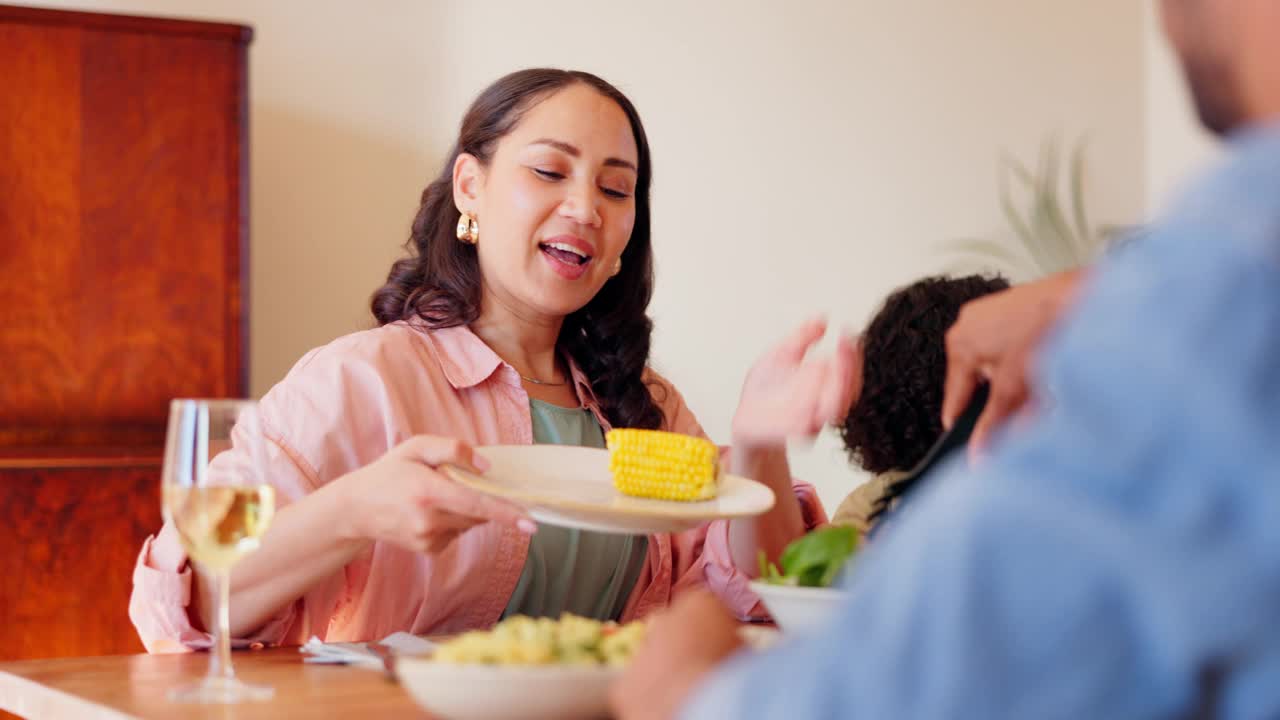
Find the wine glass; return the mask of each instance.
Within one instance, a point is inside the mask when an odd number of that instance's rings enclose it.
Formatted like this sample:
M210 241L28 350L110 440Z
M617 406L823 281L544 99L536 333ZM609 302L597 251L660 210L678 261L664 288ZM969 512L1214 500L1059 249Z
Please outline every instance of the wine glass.
M229 588L231 567L244 555L257 549L274 513L274 490L266 480L265 447L256 401L176 399L171 402L162 476L162 500L164 520L173 524L190 559L197 565L200 586L209 600L205 607L212 609L214 646L207 675L198 684L172 689L168 695L173 701L224 704L272 698L273 688L248 685L236 679L231 663L229 621Z

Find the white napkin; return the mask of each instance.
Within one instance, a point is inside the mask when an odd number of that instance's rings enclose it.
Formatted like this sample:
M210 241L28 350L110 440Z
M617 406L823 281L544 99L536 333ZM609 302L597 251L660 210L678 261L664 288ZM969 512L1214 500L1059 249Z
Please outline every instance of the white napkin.
M377 669L383 669L383 662L380 656L369 648L369 643L324 642L313 636L307 643L300 647L300 652L311 654L303 661L307 663L332 664L346 664ZM381 640L380 644L389 648L394 654L426 654L436 649L436 644L423 638L404 632L396 632Z

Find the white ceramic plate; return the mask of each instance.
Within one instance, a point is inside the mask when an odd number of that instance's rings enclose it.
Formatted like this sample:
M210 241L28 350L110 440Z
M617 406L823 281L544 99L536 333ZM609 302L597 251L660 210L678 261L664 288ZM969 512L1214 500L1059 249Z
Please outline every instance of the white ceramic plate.
M447 465L442 470L455 481L485 493L509 499L527 508L536 520L550 524L606 532L638 534L684 531L711 520L753 516L767 512L775 502L774 493L761 483L726 473L720 479L718 496L711 500L695 502L660 501L627 496L615 490L609 468L608 451L603 449L555 445L482 446L476 450L490 462L491 468L481 476Z
M784 633L803 632L822 625L834 615L842 602L848 595L847 591L838 589L773 585L759 581L751 581L750 586L761 599L764 605Z

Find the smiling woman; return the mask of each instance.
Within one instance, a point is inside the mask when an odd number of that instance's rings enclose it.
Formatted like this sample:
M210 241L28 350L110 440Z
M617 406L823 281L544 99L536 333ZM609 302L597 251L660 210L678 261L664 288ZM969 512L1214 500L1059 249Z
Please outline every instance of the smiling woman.
M535 390L535 394L577 405L566 381L565 358L571 358L590 379L603 413L617 426L658 428L663 418L642 378L648 358L652 325L646 313L654 282L649 221L650 152L639 114L624 94L589 73L535 69L513 73L484 91L464 118L457 141L440 175L425 189L409 242L415 255L395 263L386 285L373 296L373 312L381 324L416 317L433 329L469 325L492 346L504 340L485 336L488 329L522 319L544 327L564 323L555 347L535 358L520 358L514 348L500 354L536 385L565 387L560 391ZM454 239L459 219L472 218L476 233L465 243Z
M685 532L630 537L535 524L519 507L456 484L436 469L446 463L483 473L472 445L544 443L604 447L604 432L617 426L704 435L676 389L647 367L652 324L646 312L653 285L649 206L649 147L636 109L615 87L588 73L541 69L508 74L481 93L466 115L445 166L424 191L404 257L371 300L380 327L338 339L306 355L259 404L271 478L281 508L258 551L238 564L232 577L231 629L243 642L298 642L313 634L327 640L369 640L397 631L443 634L489 626L507 615L559 616L563 611L601 620L630 620L661 607L688 588L708 585L742 616L762 612L748 582L760 551L774 558L788 542L825 519L811 487L791 481L784 446L789 436L809 435L842 416L849 403L854 355L846 338L832 359L804 357L825 331L824 323L809 322L758 362L745 384L734 426L730 470L770 485L779 502L762 516L710 523ZM129 614L152 651L207 644L208 610L172 526L143 545Z

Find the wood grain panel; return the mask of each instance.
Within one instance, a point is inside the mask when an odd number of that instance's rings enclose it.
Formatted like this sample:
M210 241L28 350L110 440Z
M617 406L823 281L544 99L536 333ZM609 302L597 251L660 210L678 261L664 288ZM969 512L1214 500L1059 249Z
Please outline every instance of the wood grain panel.
M0 313L0 357L4 357L7 378L0 382L0 445L13 446L20 427L41 412L63 417L70 412L60 378L76 375L77 358L58 349L71 347L72 304L48 297L55 291L61 296L73 290L66 284L80 270L74 264L80 230L80 71L80 31L70 28L0 24L0 77L6 78L4 92L0 92L0 118L8 131L0 133L0 279ZM44 403L33 412L33 404Z
M170 35L66 27L55 24L0 24L0 76L19 79L0 96L0 117L16 130L0 141L0 301L7 313L0 330L0 357L20 372L21 382L0 382L0 447L160 445L168 398L186 396L224 397L245 395L245 278L244 47L236 41L190 34Z
M236 24L147 16L138 16L48 9L26 6L0 5L0 22L21 23L31 25L67 26L125 32L137 32L156 35L189 36L217 39L246 46L253 37L252 27Z
M240 126L231 115L234 80L227 44L201 38L90 31L84 35L83 104L98 113L95 122L85 124L82 137L82 263L95 271L84 275L84 294L94 301L80 304L76 341L84 375L78 404L90 417L101 418L113 425L150 423L161 434L170 397L223 397L243 392L236 381L239 367L229 367L225 347L237 309L228 303L240 293L239 273L226 273L228 246L227 220L235 191L224 179L235 172L229 147ZM146 281L120 285L119 278L145 274Z
M143 538L159 527L158 466L170 397L241 397L247 393L247 45L253 33L237 25L0 6L0 391L0 659L135 652L141 649L126 613L133 563Z
M160 527L159 464L138 467L29 470L0 470L0 490L6 497L0 505L0 557L0 606L4 620L0 628L0 660L40 657L117 654L142 651L142 647L126 614L134 560L143 540Z

